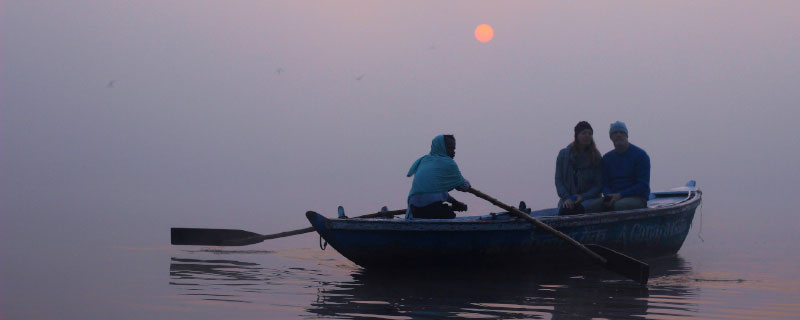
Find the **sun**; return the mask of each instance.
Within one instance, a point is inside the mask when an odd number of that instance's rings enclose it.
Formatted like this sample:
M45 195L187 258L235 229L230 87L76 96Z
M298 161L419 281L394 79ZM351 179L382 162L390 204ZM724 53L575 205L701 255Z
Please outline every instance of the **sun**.
M475 36L475 37L479 42L484 43L491 41L493 37L494 33L494 32L492 27L486 24L482 24L478 26L477 26L474 32Z

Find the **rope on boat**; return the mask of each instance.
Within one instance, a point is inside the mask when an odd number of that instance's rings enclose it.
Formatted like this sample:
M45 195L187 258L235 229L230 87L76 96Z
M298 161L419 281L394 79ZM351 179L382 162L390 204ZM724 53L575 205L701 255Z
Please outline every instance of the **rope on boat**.
M327 246L327 241L322 238L320 234L319 241L319 245L321 250L326 250Z
M704 242L704 240L701 235L702 231L703 219L703 203L701 202L699 206L700 212L700 223L698 233L698 238L702 241L700 242Z

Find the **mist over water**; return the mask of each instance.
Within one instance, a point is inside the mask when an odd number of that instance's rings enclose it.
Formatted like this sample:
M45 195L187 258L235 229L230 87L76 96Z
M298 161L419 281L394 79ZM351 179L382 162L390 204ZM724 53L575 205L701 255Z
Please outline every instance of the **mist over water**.
M341 204L350 216L404 207L411 180L404 176L413 161L427 152L434 135L451 132L458 140L456 161L473 186L509 204L524 199L531 208L554 207L557 200L552 178L557 152L570 142L577 121L590 121L601 153L613 148L606 134L611 121L626 121L632 142L646 150L652 159L651 190L665 190L695 179L705 195L683 249L652 282L648 293L623 293L634 312L615 310L617 316L666 317L661 300L682 297L679 316L729 316L722 307L759 311L753 317L797 317L798 233L800 219L794 202L800 155L795 123L800 113L800 4L792 1L724 1L647 3L471 2L199 3L192 1L118 3L6 1L0 4L0 316L4 318L169 318L178 315L237 318L254 315L358 317L353 310L330 309L332 304L375 299L367 314L402 317L438 304L443 316L468 316L462 312L499 317L546 317L562 314L563 306L546 301L567 299L574 305L593 301L577 293L601 282L601 293L617 292L618 284L600 275L561 279L526 275L520 288L513 280L491 276L475 285L501 283L497 299L476 299L459 278L403 283L366 273L330 249L319 252L316 235L298 236L244 248L241 253L169 246L169 227L215 227L273 233L309 226L304 214L309 209L333 217ZM466 291L451 300L397 302L444 286ZM476 215L499 210L467 193L452 192ZM494 27L494 38L486 44L474 39L473 28L485 23ZM223 284L244 274L256 290L233 290ZM221 292L233 300L216 305L204 298ZM540 294L543 284L564 286L553 295ZM400 293L396 295L378 293L386 281ZM509 304L518 309L535 306L529 313L506 313ZM600 317L597 307L577 314ZM215 263L234 272L215 273ZM196 286L199 296L182 288ZM720 310L700 302L720 303Z

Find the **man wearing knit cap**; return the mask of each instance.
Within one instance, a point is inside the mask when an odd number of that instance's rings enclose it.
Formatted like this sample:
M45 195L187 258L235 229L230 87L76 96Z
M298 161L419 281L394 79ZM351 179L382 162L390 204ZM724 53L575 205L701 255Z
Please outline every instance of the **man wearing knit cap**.
M645 208L650 192L649 184L650 176L650 159L646 152L628 141L628 130L625 123L618 121L611 124L609 132L610 138L614 145L614 149L603 155L603 192L605 196L604 206L609 210L615 211Z

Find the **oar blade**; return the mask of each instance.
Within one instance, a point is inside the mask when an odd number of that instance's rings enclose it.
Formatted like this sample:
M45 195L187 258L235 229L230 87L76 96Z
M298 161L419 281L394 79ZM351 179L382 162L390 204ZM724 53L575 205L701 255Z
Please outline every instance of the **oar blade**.
M585 246L607 260L605 267L610 270L635 281L643 285L647 284L649 277L649 265L643 262L621 253L599 245L593 244L585 244Z
M215 229L193 228L171 228L171 245L197 245L220 246L241 246L254 243L240 240L262 236L259 234L243 230L227 229Z

